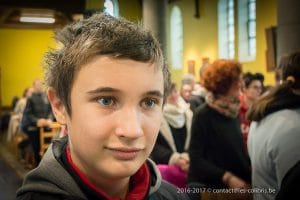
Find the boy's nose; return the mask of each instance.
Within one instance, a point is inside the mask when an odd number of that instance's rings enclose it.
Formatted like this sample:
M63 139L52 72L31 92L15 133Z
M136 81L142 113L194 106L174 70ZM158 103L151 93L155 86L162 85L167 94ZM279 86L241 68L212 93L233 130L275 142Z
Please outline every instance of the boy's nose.
M136 109L132 108L126 108L128 109L124 109L119 113L121 116L119 122L116 128L116 133L119 137L123 137L132 138L132 139L137 138L143 135L143 133L141 121L141 116L140 112Z

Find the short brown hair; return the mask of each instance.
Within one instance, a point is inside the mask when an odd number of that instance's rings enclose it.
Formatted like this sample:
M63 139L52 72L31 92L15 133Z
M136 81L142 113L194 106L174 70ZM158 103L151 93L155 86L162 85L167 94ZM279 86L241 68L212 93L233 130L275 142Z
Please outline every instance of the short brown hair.
M103 55L110 56L117 59L127 58L137 61L153 63L157 64L159 70L162 70L164 78L164 94L167 90L170 82L170 73L164 61L164 58L159 44L150 31L144 29L141 25L130 22L122 18L117 18L104 14L96 14L87 19L68 25L60 31L56 33L55 39L62 44L61 48L50 51L46 56L45 76L46 84L54 89L57 95L62 101L67 110L68 114L71 115L71 104L70 95L73 84L74 78L83 65L88 63L90 60L99 55Z

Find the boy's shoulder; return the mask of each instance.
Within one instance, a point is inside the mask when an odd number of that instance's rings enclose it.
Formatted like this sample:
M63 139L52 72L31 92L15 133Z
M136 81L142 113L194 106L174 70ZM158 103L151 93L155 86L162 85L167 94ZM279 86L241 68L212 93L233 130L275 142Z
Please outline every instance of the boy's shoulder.
M188 193L182 192L183 191L179 188L178 188L171 184L165 181L162 181L159 189L148 197L149 200L163 200L161 199L168 200L172 200L177 199L184 200L188 200L190 199L187 194Z

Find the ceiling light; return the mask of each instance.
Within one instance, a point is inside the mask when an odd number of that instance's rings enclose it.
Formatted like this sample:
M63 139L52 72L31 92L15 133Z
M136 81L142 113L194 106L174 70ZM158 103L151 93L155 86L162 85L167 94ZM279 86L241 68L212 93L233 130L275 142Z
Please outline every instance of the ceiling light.
M47 23L52 24L50 23L55 23L55 19L51 17L37 17L21 16L20 18L20 22L35 23Z
M55 23L55 13L53 10L45 9L23 9L22 8L21 13L19 20L20 22L33 23L44 23L51 24Z

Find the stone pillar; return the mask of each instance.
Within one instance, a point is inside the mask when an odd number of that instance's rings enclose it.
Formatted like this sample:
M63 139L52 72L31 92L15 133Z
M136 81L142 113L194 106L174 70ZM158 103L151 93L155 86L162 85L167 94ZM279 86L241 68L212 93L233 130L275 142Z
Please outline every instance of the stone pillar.
M280 57L283 55L292 51L300 49L300 1L298 0L277 0L277 61L279 61Z
M145 27L151 30L154 34L158 40L160 42L163 53L166 58L167 55L167 51L166 53L167 48L166 31L166 16L167 0L143 0L143 20Z

